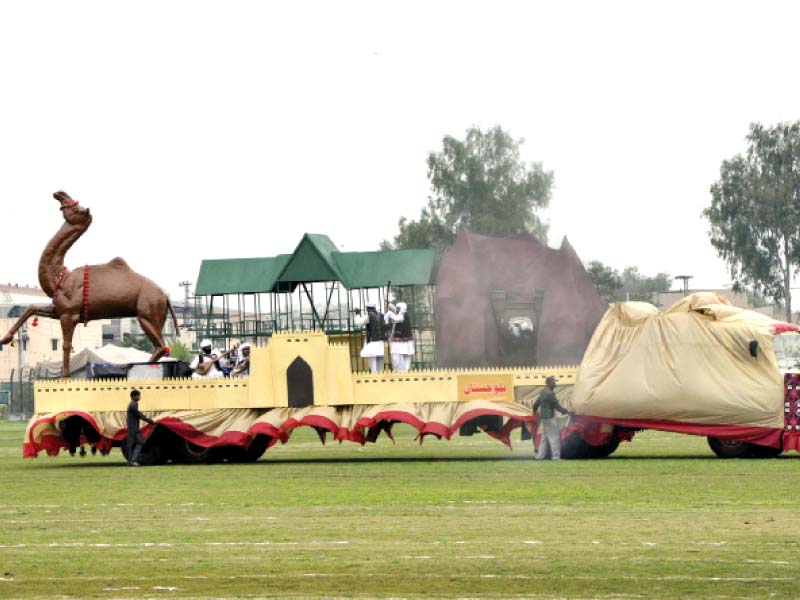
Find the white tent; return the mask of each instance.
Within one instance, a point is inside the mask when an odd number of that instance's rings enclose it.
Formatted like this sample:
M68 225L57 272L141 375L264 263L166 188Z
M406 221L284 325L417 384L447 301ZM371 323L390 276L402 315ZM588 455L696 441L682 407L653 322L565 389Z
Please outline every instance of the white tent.
M129 347L121 347L110 344L97 349L85 349L70 357L70 375L80 378L86 375L86 364L91 363L126 365L132 363L144 363L149 361L150 353ZM39 362L34 369L36 379L52 379L61 377L62 361ZM162 358L161 361L170 361L175 359L167 358Z

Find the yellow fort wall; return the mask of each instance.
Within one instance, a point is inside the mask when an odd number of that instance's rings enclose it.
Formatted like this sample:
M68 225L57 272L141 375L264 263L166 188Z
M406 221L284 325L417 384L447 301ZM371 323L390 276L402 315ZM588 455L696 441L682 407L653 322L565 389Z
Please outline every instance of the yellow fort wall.
M400 373L386 372L381 374L351 373L349 349L346 344L330 343L324 332L292 332L273 335L268 345L251 349L251 377L230 379L104 380L70 380L38 381L35 385L35 411L40 414L72 410L95 411L118 411L126 408L131 388L142 390L140 409L146 411L231 408L268 408L289 406L289 393L286 372L298 355L311 367L313 375L314 406L354 405L382 405L396 403L454 402L478 399L514 401L516 388L543 385L548 374L558 376L560 386L574 384L577 367L510 368L423 370Z

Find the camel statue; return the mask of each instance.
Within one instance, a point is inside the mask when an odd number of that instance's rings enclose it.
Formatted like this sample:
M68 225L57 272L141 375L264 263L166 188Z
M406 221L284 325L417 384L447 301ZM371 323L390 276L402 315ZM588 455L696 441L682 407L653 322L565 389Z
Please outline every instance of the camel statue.
M52 194L60 204L64 223L45 248L39 261L38 276L41 289L53 300L50 307L30 306L22 315L7 334L0 341L0 345L9 343L18 329L33 315L60 320L63 340L62 377L69 378L69 365L74 329L81 321L85 324L92 320L114 318L137 317L141 327L155 347L149 361L155 362L167 352L162 331L169 309L177 333L178 325L173 308L165 292L149 279L133 271L123 259L118 257L105 264L86 266L71 272L63 265L66 253L91 225L92 219L89 209L82 207L65 192L61 191Z

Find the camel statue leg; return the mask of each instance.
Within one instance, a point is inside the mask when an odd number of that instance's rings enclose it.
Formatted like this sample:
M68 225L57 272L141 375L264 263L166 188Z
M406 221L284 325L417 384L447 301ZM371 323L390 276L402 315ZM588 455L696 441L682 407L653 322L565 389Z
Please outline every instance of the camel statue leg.
M149 360L151 362L156 362L166 354L166 346L161 331L163 327L163 320L160 327L158 327L147 318L140 315L138 318L139 323L142 329L153 344L154 346L154 350Z
M62 333L63 347L62 377L65 379L70 378L70 373L69 366L72 348L73 347L72 343L75 325L72 315L62 315L60 318Z
M58 318L55 312L54 307L50 306L38 307L40 306L29 306L26 310L9 331L0 341L0 345L11 343L14 335L31 316L39 316L49 318Z

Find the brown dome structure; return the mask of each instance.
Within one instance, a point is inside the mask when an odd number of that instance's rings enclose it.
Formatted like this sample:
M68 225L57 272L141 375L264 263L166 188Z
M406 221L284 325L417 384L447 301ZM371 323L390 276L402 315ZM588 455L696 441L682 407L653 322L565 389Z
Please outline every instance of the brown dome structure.
M562 365L579 363L594 331L605 311L605 306L578 256L565 237L557 250L526 234L503 238L490 237L465 231L459 234L454 244L443 256L436 278L436 302L435 311L437 363L441 367L470 367L496 365Z

